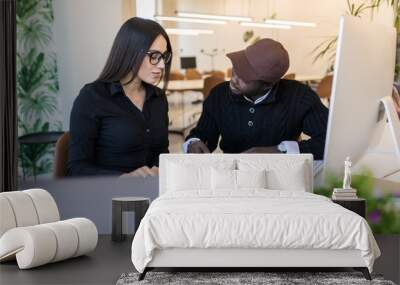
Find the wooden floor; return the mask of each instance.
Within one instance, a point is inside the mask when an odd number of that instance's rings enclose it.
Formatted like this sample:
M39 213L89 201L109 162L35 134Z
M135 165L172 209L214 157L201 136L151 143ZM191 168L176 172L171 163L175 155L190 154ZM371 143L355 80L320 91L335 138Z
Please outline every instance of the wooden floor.
M118 243L112 242L110 235L101 235L96 250L87 256L84 256L28 270L19 270L15 262L4 263L0 265L0 285L17 284L115 284L122 273L135 271L130 258L131 237L124 242ZM374 272L383 274L385 278L393 281L398 284L400 280L400 235L391 235L387 236L377 236L376 238L382 253L382 257L377 260L375 264ZM305 271L313 271L311 268ZM335 269L329 269L329 271L335 271ZM341 268L336 271L342 271Z
M100 235L97 249L87 256L83 256L27 270L19 270L15 262L4 263L0 265L0 285L17 284L95 284L115 284L122 273L135 271L130 258L131 246L131 240L129 239L120 243L111 242L111 236L107 235Z

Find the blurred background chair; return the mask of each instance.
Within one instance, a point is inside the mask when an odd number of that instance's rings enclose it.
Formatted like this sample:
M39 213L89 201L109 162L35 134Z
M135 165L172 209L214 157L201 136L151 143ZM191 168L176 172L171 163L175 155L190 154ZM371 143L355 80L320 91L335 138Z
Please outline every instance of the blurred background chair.
M184 80L185 76L181 73L178 71L171 71L170 74L170 78L168 79L173 80Z
M190 69L186 69L185 79L189 80L202 79L202 75L201 74L198 70L193 68L188 68Z
M65 177L67 174L68 150L69 149L70 133L66 132L57 140L55 148L54 165L54 169L53 173L55 178L58 178Z
M225 73L223 71L215 70L214 71L210 71L208 74L209 76L218 77L224 79L225 79Z
M227 78L231 78L232 76L232 68L228 68L226 72L226 74Z
M208 97L210 92L212 89L213 88L220 83L224 82L225 81L223 78L216 76L209 76L204 79L203 92L203 98L204 100Z
M329 100L331 93L333 77L332 75L327 75L321 80L317 87L316 92L321 99L325 99Z
M294 80L295 80L295 73L290 73L286 74L283 78L283 79Z

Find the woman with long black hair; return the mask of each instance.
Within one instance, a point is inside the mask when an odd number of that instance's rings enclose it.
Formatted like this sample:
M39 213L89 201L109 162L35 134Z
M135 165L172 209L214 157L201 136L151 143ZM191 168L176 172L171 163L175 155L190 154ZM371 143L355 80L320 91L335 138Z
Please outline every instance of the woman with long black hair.
M168 152L168 105L165 94L165 89L168 82L172 56L172 51L169 38L164 29L157 23L151 20L134 17L124 23L117 34L104 68L97 80L84 86L75 100L71 113L70 126L70 140L68 166L68 175L73 176L102 175L145 176L149 175L153 176L158 174L158 159L160 154ZM163 89L155 87L162 79L164 83Z

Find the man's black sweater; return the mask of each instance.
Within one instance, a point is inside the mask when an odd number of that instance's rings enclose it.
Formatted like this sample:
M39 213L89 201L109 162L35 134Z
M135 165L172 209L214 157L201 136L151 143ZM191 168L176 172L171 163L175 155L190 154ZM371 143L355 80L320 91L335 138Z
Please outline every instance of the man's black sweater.
M324 150L328 116L328 110L321 102L317 94L308 86L296 81L283 79L275 84L265 100L257 104L250 102L243 96L232 93L229 87L229 82L221 83L214 88L203 104L203 112L196 127L190 133L186 140L194 137L202 140L208 147L211 152L215 150L221 135L220 148L224 153L240 153L252 147L275 146L284 141L297 141L302 132L312 138L308 140L299 141L299 148L301 153L312 153L315 159L322 159Z

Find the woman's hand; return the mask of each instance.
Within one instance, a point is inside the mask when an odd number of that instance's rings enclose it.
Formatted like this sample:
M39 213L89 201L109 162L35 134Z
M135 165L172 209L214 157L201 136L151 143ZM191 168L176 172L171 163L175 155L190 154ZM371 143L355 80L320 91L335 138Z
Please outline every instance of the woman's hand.
M157 176L158 174L158 167L154 166L152 168L146 167L148 166L143 166L129 173L122 174L120 177L142 177L153 176Z

